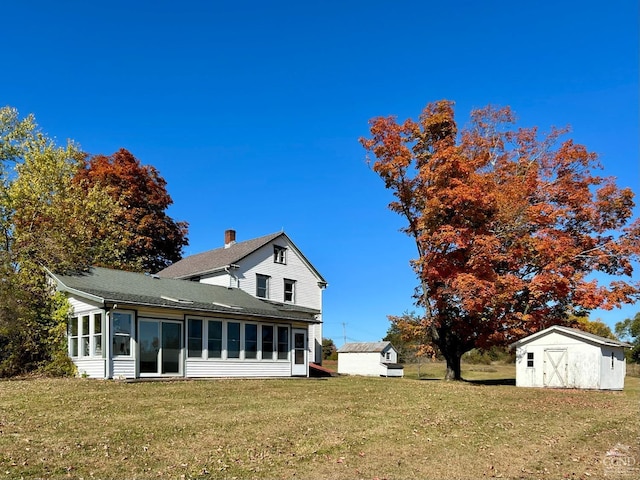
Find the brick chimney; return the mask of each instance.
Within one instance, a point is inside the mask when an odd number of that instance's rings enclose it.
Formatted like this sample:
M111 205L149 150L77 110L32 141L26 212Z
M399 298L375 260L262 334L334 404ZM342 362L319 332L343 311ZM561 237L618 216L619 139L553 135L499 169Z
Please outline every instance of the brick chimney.
M232 229L230 229L225 231L224 247L227 248L231 247L232 245L236 243L236 231Z

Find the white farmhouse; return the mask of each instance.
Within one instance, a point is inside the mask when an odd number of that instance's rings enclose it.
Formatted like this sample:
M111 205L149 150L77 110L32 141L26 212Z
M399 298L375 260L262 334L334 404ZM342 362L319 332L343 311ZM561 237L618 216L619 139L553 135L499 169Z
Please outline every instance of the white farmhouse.
M346 343L337 350L338 354L338 374L395 377L403 377L403 366L398 363L398 353L391 343L387 341L381 342Z
M516 349L516 386L527 387L570 388L613 390L623 390L626 370L624 349L630 346L623 342L606 338L572 328L556 325L528 336L513 344Z
M308 340L309 360L318 364L322 363L322 294L328 283L287 235L283 231L237 243L235 230L226 230L223 247L188 256L157 273L162 278L171 278L198 282L232 288L238 288L279 308L315 315L316 322L309 325Z
M226 247L186 258L157 274L151 275L95 267L86 272L63 274L48 272L52 285L67 296L73 311L68 323L68 353L80 374L95 378L192 377L304 377L317 373L314 361L321 356L322 292L327 283L285 234L281 232L245 242L235 243L235 231L226 231Z

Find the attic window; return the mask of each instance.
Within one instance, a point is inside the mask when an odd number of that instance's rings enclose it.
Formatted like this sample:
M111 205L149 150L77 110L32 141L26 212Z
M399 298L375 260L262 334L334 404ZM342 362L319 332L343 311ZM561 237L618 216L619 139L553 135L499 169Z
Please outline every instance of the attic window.
M286 264L286 248L281 246L274 245L274 263L282 264Z

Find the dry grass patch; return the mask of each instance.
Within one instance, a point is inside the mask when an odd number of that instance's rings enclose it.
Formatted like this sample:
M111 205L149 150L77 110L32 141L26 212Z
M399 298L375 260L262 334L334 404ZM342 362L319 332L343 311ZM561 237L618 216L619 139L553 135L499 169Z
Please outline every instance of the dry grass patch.
M632 447L629 453L639 460L640 423L637 413L640 378L628 378L625 392L566 391L517 388L513 386L431 380L342 377L319 380L233 380L129 383L75 379L0 381L0 478L322 478L343 479L466 478L496 477L513 478L601 478L605 472L605 453L618 444ZM504 373L498 367L496 372L466 372L480 380L500 379Z

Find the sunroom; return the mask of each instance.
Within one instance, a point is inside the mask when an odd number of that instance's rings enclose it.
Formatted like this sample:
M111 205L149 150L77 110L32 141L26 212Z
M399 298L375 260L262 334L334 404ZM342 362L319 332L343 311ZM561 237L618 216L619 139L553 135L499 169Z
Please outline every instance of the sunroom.
M146 275L94 267L88 272L72 275L50 275L59 290L66 293L74 312L68 323L68 352L80 375L95 378L196 377L262 377L307 376L309 370L308 329L317 322L315 312L307 308L279 310L275 305L255 298L238 289L222 287L181 280L161 279Z

